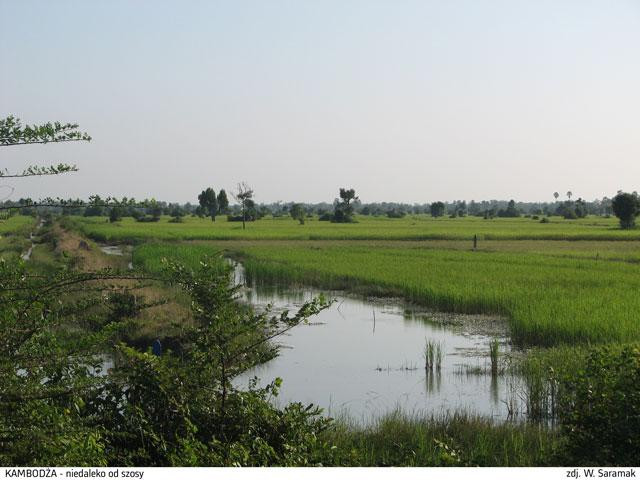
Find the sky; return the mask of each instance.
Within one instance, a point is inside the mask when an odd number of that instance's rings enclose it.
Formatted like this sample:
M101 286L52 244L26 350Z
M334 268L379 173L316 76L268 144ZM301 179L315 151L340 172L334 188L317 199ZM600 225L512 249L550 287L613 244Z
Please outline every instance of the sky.
M0 198L82 197L95 194L197 203L197 193L207 187L232 191L240 181L254 188L256 201L332 202L340 187L354 187L362 202L389 201L420 203L453 199L551 201L555 191L589 199L615 195L617 190L640 190L640 3L636 0L288 0L168 1L152 0L68 1L0 0L0 118L12 114L30 124L56 120L77 123L94 138L91 142L8 147L0 150L0 167L19 172L31 164L77 163L80 172L56 177L0 181Z

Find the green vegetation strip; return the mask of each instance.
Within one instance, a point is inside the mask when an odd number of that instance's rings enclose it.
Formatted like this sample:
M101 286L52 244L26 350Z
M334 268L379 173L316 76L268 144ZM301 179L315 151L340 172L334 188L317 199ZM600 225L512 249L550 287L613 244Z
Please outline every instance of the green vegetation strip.
M463 414L435 418L412 416L397 412L384 417L372 426L364 428L351 424L347 421L340 421L324 435L323 439L336 446L335 457L329 464L355 466L541 466L562 464L562 439L558 433L539 424L529 423L512 423L496 424L489 420Z
M35 218L28 216L14 216L6 219L0 220L0 235L24 233L28 235L29 229L35 225Z
M225 244L243 258L247 273L264 282L275 283L299 282L327 288L344 289L382 295L399 295L411 301L443 311L467 313L500 314L509 319L513 341L521 344L550 346L559 344L601 342L628 342L640 339L640 322L637 315L640 310L640 266L631 263L557 257L536 253L481 252L376 246L317 244L310 246L289 244L285 247L256 243L241 245ZM213 253L219 247L203 244L179 244L161 245L148 244L137 247L134 253L134 263L138 266L152 270L159 268L161 257L175 258L188 264L195 264L203 255Z
M303 226L289 218L267 218L249 223L244 231L240 222L227 222L225 218L218 218L215 223L208 219L189 217L180 223L169 223L169 217L163 217L157 222L136 222L130 217L111 224L103 217L74 217L68 220L85 234L98 241L139 243L151 239L168 241L179 240L272 240L280 239L303 240L466 240L470 242L475 234L482 240L636 240L640 239L640 230L621 230L614 218L593 217L577 220L566 220L556 217L544 224L529 218L499 218L487 220L478 217L450 218L435 218L425 215L417 215L398 219L358 216L357 223L339 224L308 219Z
M29 233L35 225L35 218L27 216L14 216L6 219L0 220L0 258L17 258L29 248L30 242L28 239Z

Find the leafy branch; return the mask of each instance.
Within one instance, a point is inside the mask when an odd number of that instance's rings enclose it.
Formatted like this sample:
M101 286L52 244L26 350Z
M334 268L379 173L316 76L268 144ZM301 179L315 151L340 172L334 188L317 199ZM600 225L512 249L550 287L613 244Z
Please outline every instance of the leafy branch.
M0 120L0 146L7 146L31 144L39 144L59 142L78 141L90 141L91 137L85 132L78 131L78 124L54 122L50 122L40 125L23 125L21 120L12 115Z
M57 175L72 172L77 172L78 168L74 165L70 165L61 163L56 165L42 167L40 166L30 166L21 173L13 174L9 174L7 169L0 170L0 178L18 178L34 176L38 176Z

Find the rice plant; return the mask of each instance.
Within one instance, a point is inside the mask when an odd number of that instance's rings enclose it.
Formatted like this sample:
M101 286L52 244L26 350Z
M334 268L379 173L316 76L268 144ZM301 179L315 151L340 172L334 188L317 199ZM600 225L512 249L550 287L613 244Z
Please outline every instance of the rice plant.
M441 343L426 339L425 343L424 352L425 364L425 368L430 371L433 371L434 367L437 371L441 370L443 356L443 352Z

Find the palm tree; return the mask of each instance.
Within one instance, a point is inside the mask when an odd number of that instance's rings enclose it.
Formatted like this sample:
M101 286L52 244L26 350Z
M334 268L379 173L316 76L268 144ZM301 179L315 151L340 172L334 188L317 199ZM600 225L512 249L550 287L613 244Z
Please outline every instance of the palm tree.
M558 192L554 192L553 195L556 201L557 201L558 197L559 197L559 193Z
M568 191L567 194L566 194L569 200L571 199L572 193L571 191Z

